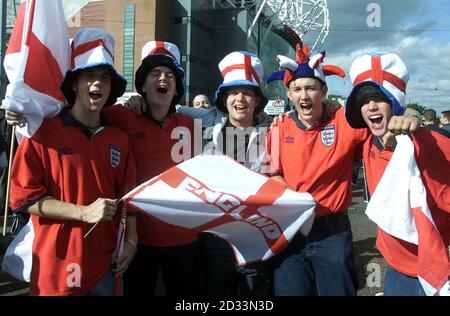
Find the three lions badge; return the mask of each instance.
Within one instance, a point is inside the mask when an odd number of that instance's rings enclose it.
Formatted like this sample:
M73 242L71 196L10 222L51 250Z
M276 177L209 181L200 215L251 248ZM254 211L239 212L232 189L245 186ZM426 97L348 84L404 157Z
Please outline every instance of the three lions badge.
M335 141L335 126L333 125L329 126L323 126L321 129L321 140L323 144L329 147L333 145Z
M119 148L111 144L110 147L110 162L112 167L114 168L118 167L120 163L120 159L121 153Z

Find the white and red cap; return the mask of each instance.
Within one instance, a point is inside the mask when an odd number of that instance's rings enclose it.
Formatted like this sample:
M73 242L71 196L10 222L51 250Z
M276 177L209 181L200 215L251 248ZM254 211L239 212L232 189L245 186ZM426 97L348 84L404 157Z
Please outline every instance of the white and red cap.
M141 60L144 60L147 56L156 55L165 55L169 56L174 59L174 60L179 66L180 62L180 52L178 47L174 44L169 42L157 41L151 41L149 42L148 42L143 46L142 51Z
M346 102L346 116L347 120L352 127L359 128L366 127L360 111L362 104L356 104L358 92L361 88L370 85L376 86L384 93L391 104L393 115L402 115L405 109L406 91L406 86L409 79L409 74L405 65L398 55L391 53L386 54L380 53L370 53L357 58L352 64L350 71L350 77L354 86Z
M325 84L326 82L325 77L331 75L337 75L344 78L346 73L339 67L332 65L322 65L326 53L325 51L310 57L309 53L309 48L307 44L300 43L296 45L296 61L286 56L278 55L277 57L279 61L280 71L274 72L267 78L266 82L269 83L276 80L283 80L286 87L294 80L300 78L314 78L318 79Z
M222 59L218 66L223 78L223 83L218 88L215 95L215 105L222 111L227 112L222 100L223 94L226 89L232 87L245 86L254 87L261 99L261 102L257 106L255 110L255 114L259 113L264 107L268 101L261 90L260 85L263 81L264 73L263 65L260 59L255 55L249 52L243 51L236 51L229 54Z
M75 35L71 44L71 69L66 72L65 77L61 85L61 88L69 104L73 105L75 102L76 95L72 88L73 81L80 72L91 68L100 67L106 67L111 73L111 90L110 95L105 105L106 106L114 104L118 98L125 92L127 82L125 78L118 74L114 67L114 57L115 41L111 34L103 30L95 28L83 28Z
M177 94L171 104L177 104L184 94L184 71L180 63L180 56L181 56L179 48L173 43L161 41L150 41L145 44L142 49L142 62L135 75L135 84L136 90L139 94L143 95L142 87L149 72L154 68L160 66L165 66L174 71L176 78L176 88Z

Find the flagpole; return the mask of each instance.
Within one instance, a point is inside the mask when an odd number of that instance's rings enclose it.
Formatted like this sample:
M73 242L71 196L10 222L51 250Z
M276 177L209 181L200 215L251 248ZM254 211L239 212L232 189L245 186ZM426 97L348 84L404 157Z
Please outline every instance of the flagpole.
M367 182L366 176L366 172L364 164L364 160L362 165L363 171L363 176L364 182L363 186L364 194L364 202L367 203L369 202L369 196Z
M12 166L14 154L15 142L16 142L15 137L15 131L16 129L14 125L12 128L10 147L10 152L8 170L7 185L5 201L4 217L3 230L3 236L6 236L7 218L8 218L9 206L10 185L11 179Z

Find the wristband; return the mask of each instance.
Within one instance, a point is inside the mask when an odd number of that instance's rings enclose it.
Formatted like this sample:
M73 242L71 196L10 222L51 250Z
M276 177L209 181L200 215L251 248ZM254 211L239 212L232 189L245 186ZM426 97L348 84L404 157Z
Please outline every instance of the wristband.
M129 242L137 251L137 243L132 240L129 238L127 238L126 241Z

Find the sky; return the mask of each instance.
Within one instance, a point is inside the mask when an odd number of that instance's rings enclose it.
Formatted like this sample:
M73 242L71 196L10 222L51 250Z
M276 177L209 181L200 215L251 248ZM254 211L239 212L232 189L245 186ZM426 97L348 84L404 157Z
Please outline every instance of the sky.
M450 110L450 20L448 16L450 9L450 0L444 0L338 0L328 0L328 4L330 16L330 33L320 49L328 52L323 64L336 64L345 70L347 75L353 60L362 55L372 52L388 52L395 53L401 57L409 72L410 78L407 88L407 103L418 103L428 108L433 108L439 113L445 110ZM351 82L348 75L346 79L328 77L329 93L347 96L351 89ZM379 17L379 25L373 18L371 27L367 22L368 17ZM367 10L370 4L377 4L380 11Z

